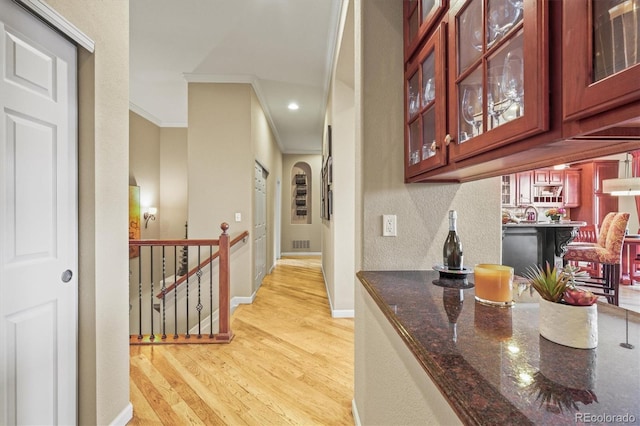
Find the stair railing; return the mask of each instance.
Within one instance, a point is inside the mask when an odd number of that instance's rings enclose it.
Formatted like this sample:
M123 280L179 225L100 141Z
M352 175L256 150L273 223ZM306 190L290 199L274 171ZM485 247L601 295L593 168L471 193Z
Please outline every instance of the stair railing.
M240 241L246 241L249 232L245 231L231 241L227 232L230 227L226 222L221 224L222 233L218 239L180 239L170 240L150 239L129 241L129 247L140 247L137 290L138 326L138 335L130 334L130 344L197 343L229 343L234 336L230 326L230 261L231 247ZM179 279L173 274L173 283L169 283L172 277L167 277L167 252L173 248L174 270L178 271L177 250L196 246L199 264ZM219 258L218 301L218 333L213 333L214 310L213 296L214 292L213 281L213 260ZM159 282L161 288L159 293L155 295L154 282L154 249L161 249L162 276ZM206 294L207 287L202 282L202 278L208 269L208 293L209 333L202 333L202 312L207 302L202 296L203 288ZM173 295L173 338L167 337L167 325L166 298ZM190 324L190 300L195 297L197 317L197 331L192 335ZM148 256L143 254L142 247L148 247L149 268L149 282L143 282L143 261ZM179 311L184 315L184 321L179 321L178 308L178 288L184 288L185 307ZM146 330L150 333L143 333L143 311L148 308L149 314ZM160 315L160 324L158 331L155 326L155 311ZM201 262L201 251L208 249L210 255ZM148 293L149 306L145 306L142 293ZM196 284L196 289L190 288L191 284ZM219 249L213 254L213 246ZM189 293L196 290L195 296ZM161 303L157 304L159 298Z

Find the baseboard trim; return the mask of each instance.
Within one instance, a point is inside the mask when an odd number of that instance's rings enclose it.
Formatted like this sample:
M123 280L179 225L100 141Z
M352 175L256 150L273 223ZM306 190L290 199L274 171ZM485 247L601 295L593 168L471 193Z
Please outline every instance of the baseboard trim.
M354 314L354 310L335 310L332 308L331 310L333 319L334 318L354 318L355 312Z
M130 401L125 408L114 418L110 424L112 426L125 426L133 417L133 406Z
M324 269L321 265L321 269L325 286L325 290L327 294L327 298L330 306L331 316L334 318L355 318L355 309L345 310L338 310L334 309L333 304L327 284L327 281Z
M352 402L352 414L355 426L361 426L361 422L359 416L357 407L355 399L353 399Z
M281 256L320 256L323 254L320 252L285 252L281 253Z

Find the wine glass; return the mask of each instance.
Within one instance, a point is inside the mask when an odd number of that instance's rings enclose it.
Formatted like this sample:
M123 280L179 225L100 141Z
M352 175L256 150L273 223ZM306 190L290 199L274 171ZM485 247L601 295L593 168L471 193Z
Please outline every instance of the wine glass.
M425 105L434 100L435 96L435 82L433 78L429 78L425 84L423 100L423 105Z
M487 25L489 34L488 47L490 47L500 38L505 34L510 31L519 20L521 16L522 6L523 0L503 0L500 2L494 2L488 13L488 21Z
M495 77L490 77L488 80L487 103L487 110L492 119L491 123L493 128L500 126L500 119L503 113L512 105L513 101L507 98L504 94L500 79Z
M519 116L524 105L524 75L523 60L518 48L508 53L505 58L502 77L502 90L505 97L519 106L517 115Z
M462 107L461 107L463 119L475 129L475 133L471 136L476 136L480 134L480 128L482 125L482 85L470 85L464 87L462 101Z

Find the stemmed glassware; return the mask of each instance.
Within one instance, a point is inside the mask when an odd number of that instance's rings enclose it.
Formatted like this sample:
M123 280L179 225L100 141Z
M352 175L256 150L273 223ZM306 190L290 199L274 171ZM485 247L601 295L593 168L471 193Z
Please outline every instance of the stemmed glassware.
M517 22L521 19L523 6L523 0L503 0L499 1L493 2L493 6L489 12L487 27L489 34L488 47L490 47L505 34L510 31Z
M434 78L429 78L426 83L425 86L423 96L423 106L434 100L435 96L435 83Z
M500 77L490 75L487 84L487 104L488 114L492 117L491 128L499 127L502 115L510 108L513 103L513 101L505 96L502 83Z
M475 129L475 133L471 136L476 136L480 134L480 128L482 125L482 114L483 116L482 107L483 109L482 100L482 85L474 84L476 85L469 85L464 87L462 101L462 113L463 119Z
M510 100L518 106L516 114L518 116L522 115L524 104L524 73L523 60L519 49L515 49L507 54L505 58L502 77L502 91L506 99Z

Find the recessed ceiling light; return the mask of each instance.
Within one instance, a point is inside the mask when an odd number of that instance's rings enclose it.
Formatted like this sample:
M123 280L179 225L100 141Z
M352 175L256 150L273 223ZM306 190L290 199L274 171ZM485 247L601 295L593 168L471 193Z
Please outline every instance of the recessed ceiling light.
M288 109L293 110L297 110L299 109L299 105L297 103L293 102L292 102L288 105Z

